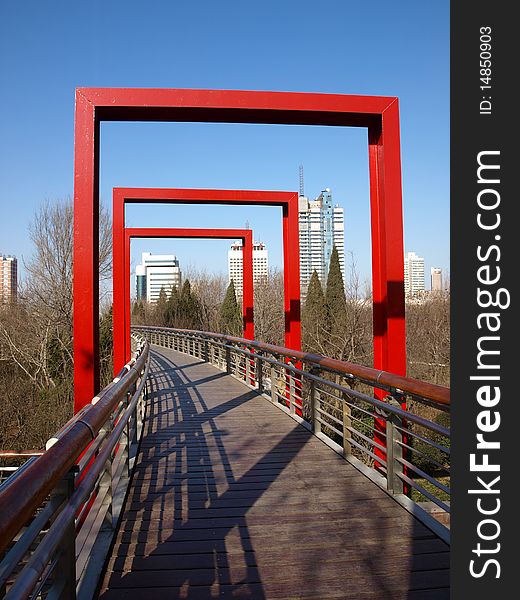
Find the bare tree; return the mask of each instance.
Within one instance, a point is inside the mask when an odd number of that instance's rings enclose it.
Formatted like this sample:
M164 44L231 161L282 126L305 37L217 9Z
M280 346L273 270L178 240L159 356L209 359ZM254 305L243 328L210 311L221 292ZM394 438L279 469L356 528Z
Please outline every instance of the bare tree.
M257 340L278 345L284 345L285 318L284 317L284 285L283 272L277 269L269 269L267 277L256 282L254 288L254 315L255 337Z
M408 302L406 308L408 373L411 377L442 385L450 386L450 297L448 292L429 294L416 303Z
M60 426L72 413L72 373L73 367L72 342L73 202L69 199L52 203L47 202L37 211L29 228L29 236L34 245L34 254L26 264L27 282L22 289L18 304L0 309L0 377L7 405L17 408L0 428L0 440L13 440L8 432L16 432L15 442L8 447L21 449L31 440L43 440ZM109 215L105 209L100 210L100 270L103 280L111 275L111 228ZM34 435L27 432L27 427L34 428ZM51 409L55 402L56 410Z
M205 271L199 271L193 270L190 274L190 281L192 285L192 289L198 298L200 314L201 328L206 331L211 331L215 332L219 330L220 320L220 307L223 301L226 291L228 283L227 275L219 274L210 275Z
M73 202L70 198L64 201L46 202L40 207L29 227L29 236L34 245L35 250L33 255L25 265L28 276L28 286L27 293L33 301L38 301L42 307L46 307L53 319L72 323L73 238L74 218ZM110 279L111 274L111 221L107 210L101 205L100 212L99 252L100 280Z

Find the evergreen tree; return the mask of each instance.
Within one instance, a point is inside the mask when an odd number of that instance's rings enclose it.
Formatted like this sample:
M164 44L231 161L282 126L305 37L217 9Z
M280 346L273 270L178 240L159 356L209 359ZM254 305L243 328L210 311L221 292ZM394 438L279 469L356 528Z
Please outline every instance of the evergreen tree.
M181 290L178 301L178 319L179 327L189 329L198 329L200 326L200 308L198 299L195 293L191 288L190 280L186 279Z
M99 326L99 332L100 362L102 386L106 385L112 380L113 376L113 313L112 306L101 315Z
M233 280L231 280L226 291L226 294L220 309L220 321L222 334L223 333L236 336L241 336L243 331L243 326L242 317L239 305L237 301L234 283Z
M132 324L144 324L145 320L145 308L143 300L137 300L133 303L132 310Z
M336 246L334 246L332 251L327 279L325 295L325 300L328 316L329 317L342 314L346 312L346 301L344 283L340 265L338 252Z
M347 325L347 308L344 283L340 265L338 252L336 246L334 246L331 256L325 294L326 321L325 328L328 334L329 350L329 355L336 358L341 358L343 342L345 336Z
M164 288L165 287L161 287L160 293L154 309L154 316L155 324L159 326L166 326L166 320L168 301L168 297Z
M324 332L324 328L326 312L325 307L325 299L321 283L315 269L310 280L305 301L302 312L302 342L304 350L310 352L321 352L321 342Z
M169 295L166 308L166 322L167 326L173 328L178 327L179 310L179 306L180 294L177 286L173 286Z

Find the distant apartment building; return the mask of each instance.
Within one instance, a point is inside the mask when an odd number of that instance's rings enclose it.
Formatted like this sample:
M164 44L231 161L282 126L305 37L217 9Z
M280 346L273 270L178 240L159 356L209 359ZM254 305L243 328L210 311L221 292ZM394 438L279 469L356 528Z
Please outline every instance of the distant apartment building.
M179 288L181 284L181 272L178 260L175 255L155 255L145 251L142 255L142 260L141 264L136 266L136 296L138 300L145 300L153 303L158 301L161 290L163 288L167 296L169 296L173 287Z
M431 267L430 276L431 274L431 292L441 292L443 289L442 268Z
M405 257L404 264L404 281L405 295L409 297L423 293L425 289L424 258L420 257L413 252L408 252Z
M16 302L17 296L17 261L16 257L8 255L0 255L0 276L1 280L0 289L0 303L9 303Z
M313 272L315 269L322 285L325 285L334 244L337 249L343 278L345 279L344 244L344 210L337 205L333 206L331 189L326 187L315 200L310 200L300 192L299 199L299 226L301 294L304 299Z
M228 278L229 282L233 279L237 297L241 298L243 289L243 250L241 241L237 241L232 244L228 253ZM258 242L253 242L253 278L254 284L267 279L268 273L268 251L264 243Z

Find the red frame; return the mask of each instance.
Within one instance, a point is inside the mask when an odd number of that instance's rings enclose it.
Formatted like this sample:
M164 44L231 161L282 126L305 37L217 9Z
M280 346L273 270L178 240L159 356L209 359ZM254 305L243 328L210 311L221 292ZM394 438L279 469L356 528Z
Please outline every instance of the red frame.
M99 163L100 123L106 121L214 122L348 126L368 128L372 246L374 345L374 367L402 375L406 374L406 350L404 310L404 265L399 119L398 98L390 97L282 92L170 89L80 88L76 90L74 178L74 345L75 367L75 412L89 402L99 388ZM299 313L299 305L290 308Z
M130 243L133 238L144 238L225 239L242 240L243 250L243 270L242 293L243 323L243 338L254 340L254 298L253 275L253 230L239 229L198 229L176 228L125 228L121 229L113 226L113 311L114 371L116 375L130 358L130 316L131 312L130 293ZM123 247L123 261L120 255ZM121 286L122 279L125 287Z
M207 204L232 205L249 205L282 206L282 216L284 265L284 301L285 323L285 343L288 348L299 350L301 346L299 249L298 208L298 196L297 192L245 190L221 190L174 188L113 188L113 231L122 231L125 226L125 205L129 203ZM121 282L114 281L114 294L124 294L124 290L117 290ZM114 256L123 255L124 248L121 248ZM116 236L113 243L120 243Z

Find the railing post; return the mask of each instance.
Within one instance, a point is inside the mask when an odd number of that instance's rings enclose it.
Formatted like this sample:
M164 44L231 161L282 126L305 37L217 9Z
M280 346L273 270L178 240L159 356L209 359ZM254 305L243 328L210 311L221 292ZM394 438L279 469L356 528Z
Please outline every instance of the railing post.
M403 481L399 476L403 470L403 466L399 459L402 459L402 433L399 428L402 426L402 419L397 415L391 413L386 415L386 455L387 477L387 490L393 494L402 494L404 489ZM391 405L401 406L392 398L388 396L387 400Z
M110 454L99 483L100 490L106 489L106 494L102 504L107 507L101 528L101 530L112 530L114 527L113 502L113 463L115 455L115 448ZM113 416L110 416L105 425L101 430L101 432L107 432L107 436L109 436L114 427Z
M350 442L352 435L351 430L352 426L351 411L351 407L347 402L345 397L342 398L343 408L343 453L345 458L349 457L352 453L352 445Z
M75 549L76 533L74 519L62 534L60 543L56 551L59 558L54 570L55 577L53 583L53 588L58 592L56 597L65 600L76 600L76 558ZM67 501L71 498L75 488L75 479L76 467L73 467L64 477L52 493L53 496L60 496Z
M311 378L310 381L310 389L309 393L310 399L310 418L313 432L316 434L321 432L321 424L319 421L319 412L320 402L319 391L316 386L316 381ZM311 367L308 374L319 376L320 370L316 367Z
M231 373L231 366L232 368L231 361L231 351L230 347L226 345L225 348L226 371L230 375Z
M256 381L259 392L263 392L263 375L262 360L261 358L258 354L255 359L256 371Z
M245 367L245 371L244 375L246 384L251 384L251 360L244 353Z
M271 385L271 402L274 404L278 404L278 397L277 393L278 383L278 379L275 365L271 365L270 373Z
M295 381L294 374L290 371L286 370L287 376L289 379L289 409L291 414L295 414Z
M136 429L137 427L140 433L143 430L146 407L146 402L148 397L149 391L149 387L150 383L148 379L144 385L142 398L139 401L137 405L137 418Z
M125 429L126 445L123 449L125 453L125 459L127 467L127 475L129 478L131 474L130 463L131 453L130 455L131 445L135 436L136 440L136 433L132 432L132 427L131 422L132 416L126 423ZM127 409L131 402L133 395L138 387L134 384L131 389L127 392L126 397L126 401L125 410Z

